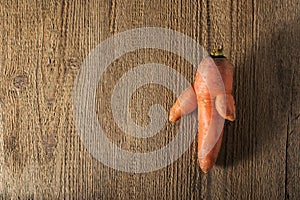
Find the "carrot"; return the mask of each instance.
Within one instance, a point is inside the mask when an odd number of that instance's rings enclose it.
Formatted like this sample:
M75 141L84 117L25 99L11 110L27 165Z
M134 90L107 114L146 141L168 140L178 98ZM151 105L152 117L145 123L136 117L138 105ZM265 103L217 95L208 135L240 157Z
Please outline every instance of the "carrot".
M182 116L192 112L195 108L195 100L198 107L198 158L200 167L204 173L207 173L213 166L216 162L222 141L223 133L222 129L224 124L223 119L234 121L235 119L235 110L234 99L232 95L233 67L229 61L222 55L222 49L220 48L211 53L212 58L204 58L200 64L196 74L194 86L187 89L180 96L172 108L170 114L170 121L175 121ZM224 84L224 87L220 87L220 82Z
M193 86L190 86L182 92L182 93L178 98L175 103L170 110L169 121L173 122L177 121L180 117L188 114L194 111L197 107L197 100L195 92Z

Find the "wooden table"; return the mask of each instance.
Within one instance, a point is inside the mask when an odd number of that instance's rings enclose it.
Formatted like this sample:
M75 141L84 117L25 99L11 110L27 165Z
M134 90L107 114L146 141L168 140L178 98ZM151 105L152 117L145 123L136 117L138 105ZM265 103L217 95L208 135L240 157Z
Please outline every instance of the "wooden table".
M217 199L299 199L299 184L300 82L299 52L300 38L299 12L300 6L298 0L282 1L219 0L159 1L116 0L86 1L54 1L12 0L14 1L1 1L0 12L0 87L0 197L4 199L14 198L29 199ZM216 166L206 175L201 172L197 163L197 140L195 140L185 153L176 161L164 168L147 173L129 173L113 169L92 156L82 141L75 126L73 112L73 90L76 84L75 80L85 59L104 40L124 31L143 27L160 27L175 30L188 36L209 50L215 45L223 44L226 55L235 66L234 94L237 108L237 120L233 123L226 123L222 147ZM146 48L127 53L115 60L101 76L97 87L96 110L100 126L105 130L107 138L122 149L133 152L149 152L161 148L172 140L176 135L179 122L174 124L166 122L164 128L151 138L139 139L130 136L120 129L114 120L111 109L110 100L114 87L123 75L139 65L147 63L159 63L172 67L190 81L194 80L194 72L190 63L180 56L166 51ZM147 84L140 88L131 96L129 114L133 121L140 125L147 125L150 121L147 114L151 105L159 103L168 111L177 97L172 91L158 84ZM181 85L180 81L171 84Z

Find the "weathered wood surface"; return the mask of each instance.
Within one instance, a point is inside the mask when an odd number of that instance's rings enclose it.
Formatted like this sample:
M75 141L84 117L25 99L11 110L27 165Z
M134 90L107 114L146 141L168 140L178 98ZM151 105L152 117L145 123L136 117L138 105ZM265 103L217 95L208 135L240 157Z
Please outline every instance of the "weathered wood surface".
M29 199L61 199L65 198L86 199L96 198L101 199L300 199L300 186L299 166L300 96L299 37L300 33L299 16L299 4L298 0L284 1L252 1L248 0L236 1L217 0L197 1L145 1L128 0L94 1L48 1L15 0L1 2L0 11L0 65L1 69L0 86L0 196L4 199L14 198ZM226 124L222 147L216 167L207 175L203 174L197 164L196 141L180 159L167 167L154 172L142 174L126 173L109 168L92 157L82 143L75 129L72 113L72 95L75 78L84 59L100 42L117 33L134 28L147 26L171 28L188 35L209 50L215 43L223 43L226 54L235 66L234 93L237 105L237 122ZM151 151L164 145L176 134L176 125L166 124L166 128L152 138L140 141L128 136L120 131L113 121L109 105L112 88L121 76L128 70L142 63L152 62L161 63L171 66L192 81L194 73L187 67L188 63L178 56L163 51L149 50L141 50L126 54L112 64L99 83L97 100L99 107L99 122L107 132L107 136L116 144L130 151ZM148 85L140 89L133 97L131 110L134 120L141 124L148 123L147 115L148 109L153 103L160 103L168 110L176 98L172 92L160 86Z

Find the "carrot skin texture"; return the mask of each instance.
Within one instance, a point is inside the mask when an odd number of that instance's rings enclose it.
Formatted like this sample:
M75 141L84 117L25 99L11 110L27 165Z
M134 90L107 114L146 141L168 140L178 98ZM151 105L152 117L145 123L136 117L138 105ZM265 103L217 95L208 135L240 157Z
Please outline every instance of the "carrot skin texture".
M180 117L188 114L194 111L197 107L197 100L195 92L193 86L190 86L182 92L182 93L178 98L175 103L172 107L170 111L169 117L169 121L173 122L177 121Z
M218 140L216 144L213 148L207 155L205 158L199 159L199 164L201 169L204 173L208 173L209 171L214 165L217 159L218 155L219 152L221 147L223 134L223 130L221 134L221 135ZM200 149L197 151L199 152L202 150ZM201 148L199 145L198 148Z
M200 167L204 173L207 173L214 165L217 159L220 148L221 147L223 132L218 133L218 130L222 130L224 123L221 119L227 118L234 121L235 115L234 101L231 94L232 90L233 74L233 67L226 58L216 58L212 60L211 58L205 58L200 64L198 69L201 73L197 72L194 85L197 98L198 108L198 159ZM226 95L224 97L224 89L222 93L217 80L221 77L218 77L214 67L211 65L216 65L222 79ZM210 84L210 90L208 90L208 84Z
M228 120L230 121L234 121L236 116L235 115L235 105L233 96L231 94L228 94L224 95L218 95L216 98L216 108L218 112L223 118ZM224 108L224 105L226 105L226 108Z

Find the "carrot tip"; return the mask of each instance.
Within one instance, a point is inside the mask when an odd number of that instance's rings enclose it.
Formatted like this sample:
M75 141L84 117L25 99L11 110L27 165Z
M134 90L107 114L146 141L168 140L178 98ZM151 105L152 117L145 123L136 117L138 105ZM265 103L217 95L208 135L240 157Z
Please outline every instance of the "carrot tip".
M176 122L177 118L176 120L176 116L175 118L174 116L170 114L169 119L170 122Z
M235 115L231 115L226 118L226 119L230 121L234 121L235 119Z
M202 160L199 162L201 170L206 174L207 173L211 170L214 164L215 163L211 160Z
M204 166L200 166L201 170L206 174L208 173L211 168L211 167Z
M174 119L171 117L169 117L169 121L172 122L174 122Z

